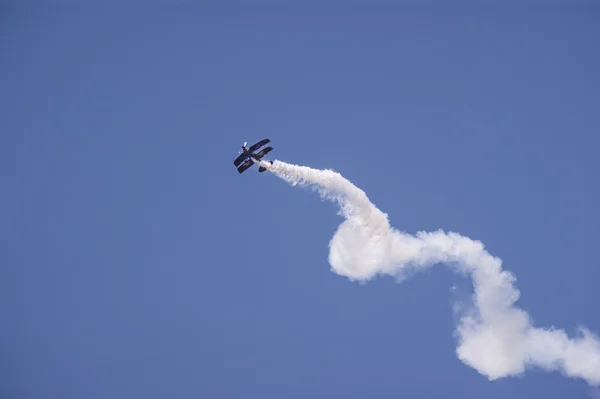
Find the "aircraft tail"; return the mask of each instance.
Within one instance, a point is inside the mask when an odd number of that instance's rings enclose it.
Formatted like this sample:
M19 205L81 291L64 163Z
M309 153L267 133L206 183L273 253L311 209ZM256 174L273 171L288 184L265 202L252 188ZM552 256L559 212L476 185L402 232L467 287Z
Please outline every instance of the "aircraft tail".
M267 169L267 168L261 165L258 170L260 173L261 171L261 173L266 171ZM273 163L273 161L266 161L272 165Z

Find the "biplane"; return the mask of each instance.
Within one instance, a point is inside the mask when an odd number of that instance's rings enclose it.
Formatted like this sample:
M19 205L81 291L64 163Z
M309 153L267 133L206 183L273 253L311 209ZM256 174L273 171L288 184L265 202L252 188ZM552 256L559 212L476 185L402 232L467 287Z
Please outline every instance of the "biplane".
M258 153L253 153L257 150L265 145L271 141L267 138L260 141L249 147L246 146L247 142L242 145L242 151L240 155L234 160L234 164L240 174L242 173L253 165L255 160L259 160L272 150L273 148L269 146L264 148ZM262 172L266 171L266 167L260 166L258 171L262 173ZM272 161L269 162L272 164Z

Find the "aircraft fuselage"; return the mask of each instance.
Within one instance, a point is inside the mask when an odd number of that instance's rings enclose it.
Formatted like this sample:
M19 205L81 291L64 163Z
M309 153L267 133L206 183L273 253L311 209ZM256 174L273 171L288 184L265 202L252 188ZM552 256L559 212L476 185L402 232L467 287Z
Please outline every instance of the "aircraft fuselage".
M240 154L243 155L249 158L253 161L256 162L257 153L251 152L247 150L249 149L244 149L244 151Z

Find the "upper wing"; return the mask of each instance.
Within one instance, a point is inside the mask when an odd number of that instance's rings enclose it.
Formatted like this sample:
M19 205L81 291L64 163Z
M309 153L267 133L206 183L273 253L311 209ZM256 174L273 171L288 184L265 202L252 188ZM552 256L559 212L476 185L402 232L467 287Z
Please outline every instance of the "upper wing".
M249 159L246 161L240 166L237 169L240 174L242 173L254 164L254 162L250 159Z
M249 155L245 152L244 152L238 156L234 161L234 164L236 167L240 165L248 156Z
M249 149L250 152L253 152L264 145L270 142L270 139L267 138L260 141L251 146Z
M259 159L260 159L272 150L273 148L269 146L265 148L258 153L257 152L256 158Z

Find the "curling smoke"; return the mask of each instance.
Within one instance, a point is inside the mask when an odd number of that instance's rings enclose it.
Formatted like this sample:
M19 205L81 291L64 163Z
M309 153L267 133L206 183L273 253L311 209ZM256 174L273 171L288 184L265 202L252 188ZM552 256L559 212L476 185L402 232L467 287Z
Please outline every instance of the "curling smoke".
M528 314L515 306L520 292L514 287L515 277L508 271L502 270L502 260L487 253L481 241L474 241L457 233L440 231L416 233L416 237L390 227L387 215L372 204L365 193L338 173L331 170L319 170L274 160L273 164L258 162L263 166L292 185L311 186L317 189L323 197L338 203L345 221L340 225L330 242L329 262L334 272L353 280L366 281L377 275L390 275L401 279L414 272L428 268L438 263L448 264L458 273L470 276L474 287L473 304L467 311L463 311L456 332L458 338L457 357L491 380L522 374L528 366L536 366L548 371L559 371L568 377L583 378L590 386L600 386L600 341L597 336L582 326L577 337L570 338L563 330L534 327Z

